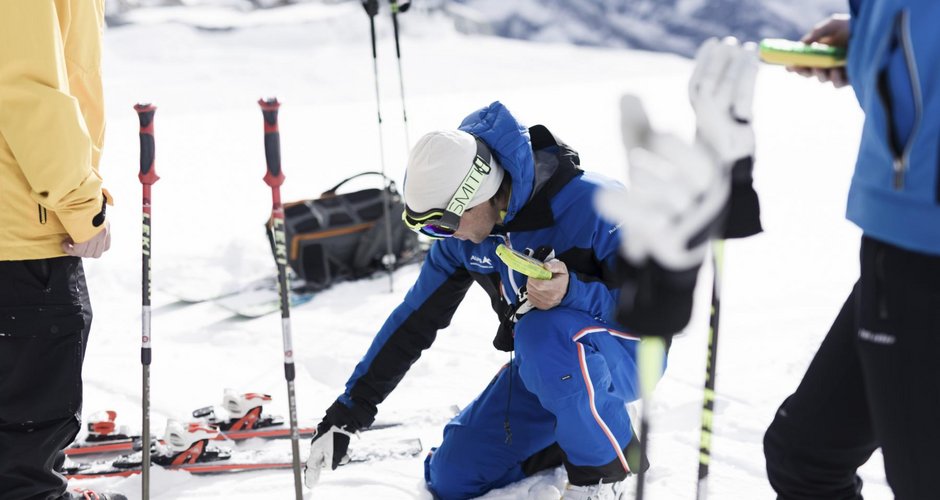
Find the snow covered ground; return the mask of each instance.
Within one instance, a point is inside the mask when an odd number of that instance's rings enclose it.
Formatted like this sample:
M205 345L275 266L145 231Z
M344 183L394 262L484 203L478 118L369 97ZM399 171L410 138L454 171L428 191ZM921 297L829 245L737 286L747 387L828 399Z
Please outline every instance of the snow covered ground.
M105 58L108 132L102 172L118 204L109 212L115 241L105 259L85 263L96 315L85 367L85 415L107 408L119 411L119 420L136 427L140 421L139 301L140 262L137 116L131 106L139 101L156 103L157 182L153 192L153 314L152 423L159 433L167 417L186 418L192 409L220 401L223 387L274 394L273 412L287 415L279 317L239 320L212 303L182 305L158 289L183 273L217 281L274 271L262 227L270 211L270 191L262 181L264 162L259 96L277 95L282 102L281 124L286 200L312 197L353 173L381 168L367 19L357 4L307 4L281 9L256 22L237 22L241 29L225 30L226 21L213 18L211 31L166 17L167 10L134 12L140 23L107 30ZM858 230L843 219L844 202L862 118L850 91L835 91L766 66L759 77L755 109L758 143L756 185L762 197L764 235L727 245L711 485L712 499L770 499L760 441L778 405L795 387L856 277ZM525 42L457 34L445 18L404 17L403 60L411 141L430 130L455 127L466 113L499 99L527 124L543 123L580 152L583 167L624 179L626 161L619 139L617 101L624 91L642 96L656 126L690 137L694 122L684 92L692 61L672 55ZM393 294L385 277L339 285L292 311L300 421L315 423L338 394L375 332L418 273L416 266L397 271ZM508 357L490 347L497 321L482 290L472 289L453 321L380 409L379 418L402 420L407 424L386 434L421 438L426 448L437 445L451 406L469 403ZM694 498L706 342L709 271L704 272L694 321L674 344L669 367L652 407L650 499L665 500ZM427 499L421 457L326 472L312 499ZM153 499L284 499L293 497L289 470L206 477L156 470L151 481ZM379 58L386 170L400 182L407 152L390 22L379 22ZM523 499L534 483L564 485L561 469L488 494L489 499ZM867 499L891 499L878 454L863 469ZM75 481L73 485L116 490L139 499L140 478Z

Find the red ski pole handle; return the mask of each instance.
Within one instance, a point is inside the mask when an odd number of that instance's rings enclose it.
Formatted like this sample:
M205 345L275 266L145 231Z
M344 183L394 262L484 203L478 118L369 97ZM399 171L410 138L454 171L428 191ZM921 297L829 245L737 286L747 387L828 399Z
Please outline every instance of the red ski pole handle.
M155 112L157 108L151 104L147 103L143 104L136 104L134 108L138 115L140 123L140 170L139 177L141 184L148 185L154 184L159 178L155 170L155 152L154 129L153 121Z
M266 99L259 99L258 103L262 110L264 121L264 141L267 172L264 178L265 183L273 188L281 186L285 178L281 169L281 162L280 145L278 123L278 112L280 105L276 98L268 98Z

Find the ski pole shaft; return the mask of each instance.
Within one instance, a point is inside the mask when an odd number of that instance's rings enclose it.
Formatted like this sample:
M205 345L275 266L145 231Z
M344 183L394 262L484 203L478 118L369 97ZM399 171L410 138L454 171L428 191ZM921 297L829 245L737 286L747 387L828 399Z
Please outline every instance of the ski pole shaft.
M280 105L276 98L258 100L263 113L264 123L264 139L267 170L263 181L272 189L272 230L275 247L275 257L278 275L281 310L285 378L287 383L295 494L296 500L301 500L303 496L300 460L299 437L294 379L295 375L290 318L290 293L287 277L287 257L285 232L284 211L280 196L280 187L284 181L285 177L281 169L280 146L278 123L278 112Z
M707 498L708 477L710 464L714 406L719 327L721 289L724 255L724 240L715 240L713 244L713 284L710 317L706 371L700 439L700 449L696 500L703 500Z
M400 88L400 92L402 104L402 112L406 144L406 155L410 148L410 141L408 125L408 121L405 102L405 96L403 75L401 55L398 18L398 14L405 10L399 6L398 0L390 0L391 11L396 52ZM405 8L410 4L405 4Z
M643 337L639 346L638 359L638 371L642 402L640 419L639 448L640 457L634 462L640 464L637 477L636 500L644 500L646 472L643 464L643 458L647 456L650 430L649 419L649 408L652 404L654 389L660 378L662 373L665 354L665 341L663 337L653 336Z
M363 0L363 6L369 16L375 89L377 112L380 161L381 171L385 184L383 191L383 210L385 222L386 246L386 253L382 260L388 272L390 292L394 291L393 272L395 261L395 256L392 250L392 240L391 221L389 205L390 204L388 184L385 167L384 144L381 109L380 87L379 83L377 59L377 47L375 25L375 17L378 12L378 0Z
M139 134L140 140L140 164L139 179L142 185L142 322L141 345L142 386L142 499L149 500L150 478L150 376L149 369L151 362L151 236L151 187L159 178L156 173L155 166L154 115L157 108L150 104L138 104L133 107L138 115L140 126Z

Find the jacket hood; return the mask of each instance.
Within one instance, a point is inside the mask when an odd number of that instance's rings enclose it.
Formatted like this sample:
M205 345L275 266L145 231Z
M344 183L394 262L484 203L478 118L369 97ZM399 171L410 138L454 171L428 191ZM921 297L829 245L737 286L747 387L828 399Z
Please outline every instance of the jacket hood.
M535 175L534 166L535 162L528 129L517 120L501 102L495 101L489 105L468 115L462 122L459 129L475 136L482 140L488 145L500 164L509 174L512 180L512 192L504 223L508 223L522 208L532 195L534 187Z

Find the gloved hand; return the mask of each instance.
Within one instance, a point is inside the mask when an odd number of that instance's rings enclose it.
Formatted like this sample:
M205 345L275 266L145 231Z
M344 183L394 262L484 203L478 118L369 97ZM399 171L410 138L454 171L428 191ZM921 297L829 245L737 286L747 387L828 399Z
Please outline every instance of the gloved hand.
M333 470L349 461L348 452L350 437L357 434L362 427L356 420L352 411L342 403L337 400L327 411L322 421L318 424L316 433L311 442L310 453L305 466L305 485L309 488L313 488L319 480L321 470L325 467L329 467Z
M704 147L708 149L724 164L729 167L738 159L754 156L755 140L751 124L754 89L758 65L756 46L752 43L741 44L734 38L717 39L713 38L703 43L697 52L695 68L689 82L689 97L696 116L696 140Z
M762 232L758 196L754 190L752 174L755 145L754 133L751 124L753 97L758 64L756 46L752 43L740 44L736 39L728 37L721 41L713 38L706 41L697 52L695 69L689 83L689 98L696 115L696 142L714 155L731 174L731 189L727 220L719 234L719 238L741 238Z
M596 204L601 215L616 223L622 223L621 254L634 266L643 266L650 258L668 270L683 271L699 266L705 258L707 238L726 204L730 188L729 171L700 144L690 144L674 135L652 130L642 104L635 96L625 95L621 101L621 121L624 144L628 151L630 191L604 190L597 195Z
M643 335L670 336L683 328L689 319L698 269L703 262L710 238L740 237L760 232L759 209L751 178L755 138L750 122L757 63L756 52L750 45L741 46L733 39L707 41L698 52L689 91L697 122L697 139L693 145L673 135L653 131L637 97L625 96L621 102L622 135L630 163L630 190L605 190L598 193L596 204L600 215L622 226L621 253L624 260L617 265L621 294L616 317L622 324Z

